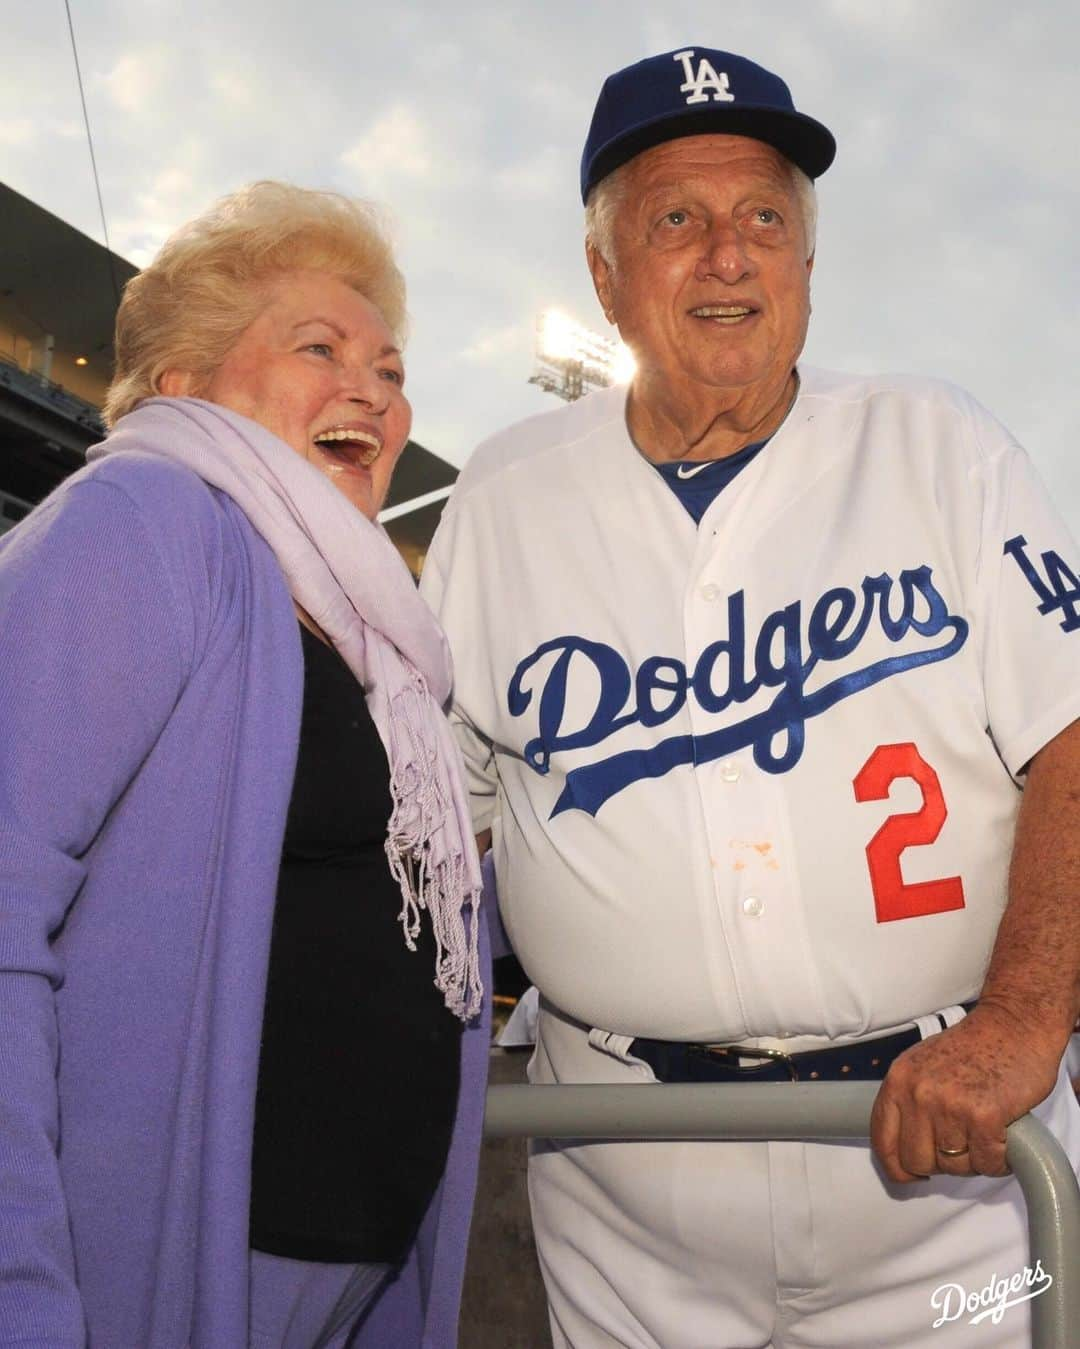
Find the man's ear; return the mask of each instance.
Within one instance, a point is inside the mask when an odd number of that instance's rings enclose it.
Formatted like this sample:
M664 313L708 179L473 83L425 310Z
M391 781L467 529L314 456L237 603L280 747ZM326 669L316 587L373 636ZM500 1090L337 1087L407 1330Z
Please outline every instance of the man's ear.
M806 262L806 269L809 277L812 273L816 256L816 252L810 255Z
M192 372L185 370L171 368L162 373L157 382L157 392L161 395L168 397L185 397L192 396L195 385L195 378Z
M600 305L609 323L615 323L612 299L612 274L610 265L591 240L586 240L586 258Z

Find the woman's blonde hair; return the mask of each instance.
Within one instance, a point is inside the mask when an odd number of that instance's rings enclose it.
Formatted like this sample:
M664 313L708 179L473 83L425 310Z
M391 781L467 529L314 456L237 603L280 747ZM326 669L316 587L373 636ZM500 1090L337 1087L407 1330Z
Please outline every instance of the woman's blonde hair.
M196 388L210 378L266 302L266 287L282 274L300 269L328 273L356 290L377 308L400 344L405 338L405 286L376 207L332 192L304 189L280 182L259 181L219 200L212 208L171 235L150 265L127 283L117 316L115 341L116 367L102 412L109 427L144 399L156 395L162 373L171 368L192 372Z

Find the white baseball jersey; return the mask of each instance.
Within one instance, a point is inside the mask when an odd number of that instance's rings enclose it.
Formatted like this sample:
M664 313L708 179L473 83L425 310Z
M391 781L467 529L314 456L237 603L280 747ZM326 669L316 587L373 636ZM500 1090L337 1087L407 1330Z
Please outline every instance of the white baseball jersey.
M492 822L501 907L510 938L531 976L551 1001L586 1024L628 1035L727 1042L754 1037L867 1034L977 995L1003 906L1021 774L1032 755L1080 714L1080 597L1075 549L1019 446L967 394L930 379L850 377L805 369L795 407L761 454L717 497L698 526L628 437L624 388L613 388L506 430L478 450L463 472L427 558L422 589L447 629L456 665L454 713L469 772L477 830Z

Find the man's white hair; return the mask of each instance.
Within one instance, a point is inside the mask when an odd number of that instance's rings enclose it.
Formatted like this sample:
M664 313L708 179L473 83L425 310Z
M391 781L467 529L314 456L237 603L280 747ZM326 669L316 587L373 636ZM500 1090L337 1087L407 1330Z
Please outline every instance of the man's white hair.
M585 211L585 231L587 241L593 245L611 268L615 266L614 253L614 230L616 217L625 197L627 172L631 161L627 161L602 179L590 192ZM813 255L816 245L817 202L815 185L805 172L787 160L803 219L808 258Z

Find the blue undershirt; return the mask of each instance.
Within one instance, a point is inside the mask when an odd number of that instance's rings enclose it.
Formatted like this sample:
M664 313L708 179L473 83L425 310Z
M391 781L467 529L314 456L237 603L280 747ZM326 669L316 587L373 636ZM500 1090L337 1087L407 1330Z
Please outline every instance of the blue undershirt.
M746 446L734 454L720 459L692 462L684 461L657 463L653 465L697 524L717 496L759 452L767 443L767 439Z

